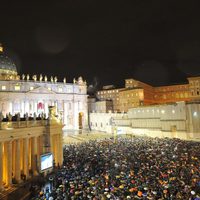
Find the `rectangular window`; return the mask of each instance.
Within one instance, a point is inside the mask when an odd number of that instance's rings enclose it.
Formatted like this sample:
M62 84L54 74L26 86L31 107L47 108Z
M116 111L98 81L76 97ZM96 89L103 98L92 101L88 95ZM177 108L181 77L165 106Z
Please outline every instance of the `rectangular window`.
M2 90L6 90L6 86L2 86Z
M58 89L59 92L62 92L63 90L60 86Z
M20 86L18 85L15 86L15 91L19 91L20 90Z

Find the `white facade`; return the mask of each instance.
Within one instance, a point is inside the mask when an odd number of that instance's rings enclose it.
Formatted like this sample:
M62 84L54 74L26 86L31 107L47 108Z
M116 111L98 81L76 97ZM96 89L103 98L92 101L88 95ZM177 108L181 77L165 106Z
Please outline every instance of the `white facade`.
M34 116L34 112L37 116L43 113L48 117L48 106L56 106L56 113L62 120L65 125L65 128L70 129L78 129L81 127L83 128L87 126L87 87L85 81L84 83L81 77L71 85L71 83L67 83L30 80L0 80L0 110L4 116L9 113L13 115L19 113L22 118L26 113L30 116Z
M163 105L149 106L134 108L130 109L127 114L109 113L90 113L90 125L92 130L105 131L105 132L114 133L115 130L118 134L123 133L142 134L155 137L172 137L184 139L200 139L200 103L196 102L192 103L178 102L179 103L169 104Z

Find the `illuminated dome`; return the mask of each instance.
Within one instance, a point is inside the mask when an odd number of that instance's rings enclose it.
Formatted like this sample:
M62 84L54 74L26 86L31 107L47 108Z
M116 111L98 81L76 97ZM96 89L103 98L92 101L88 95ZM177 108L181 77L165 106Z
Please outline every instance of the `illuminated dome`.
M0 73L3 74L17 74L17 71L16 66L12 60L7 56L1 53L0 54Z
M0 45L0 79L7 80L17 79L18 78L17 73L16 65L14 63L8 56L3 53L3 48L1 44Z

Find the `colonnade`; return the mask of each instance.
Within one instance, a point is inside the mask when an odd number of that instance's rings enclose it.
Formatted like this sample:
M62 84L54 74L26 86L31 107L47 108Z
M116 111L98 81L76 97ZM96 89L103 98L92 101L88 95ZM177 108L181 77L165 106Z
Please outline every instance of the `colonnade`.
M54 159L56 166L61 166L63 162L63 138L61 134L53 134L55 135L51 135L50 138L51 152L53 153Z
M6 141L0 141L0 190L4 186L9 186L11 185L13 180L18 183L21 182L22 178L28 179L30 176L30 172L31 170L34 176L38 173L38 165L39 157L42 152L42 136L34 136L34 137L27 138L29 137L12 140Z

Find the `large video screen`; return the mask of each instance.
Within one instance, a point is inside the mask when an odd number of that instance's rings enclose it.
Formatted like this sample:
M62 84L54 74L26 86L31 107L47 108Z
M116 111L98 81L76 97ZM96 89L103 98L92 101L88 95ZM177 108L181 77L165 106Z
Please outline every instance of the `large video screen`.
M41 171L48 169L48 168L52 168L53 166L53 157L52 153L48 153L48 154L41 155Z

